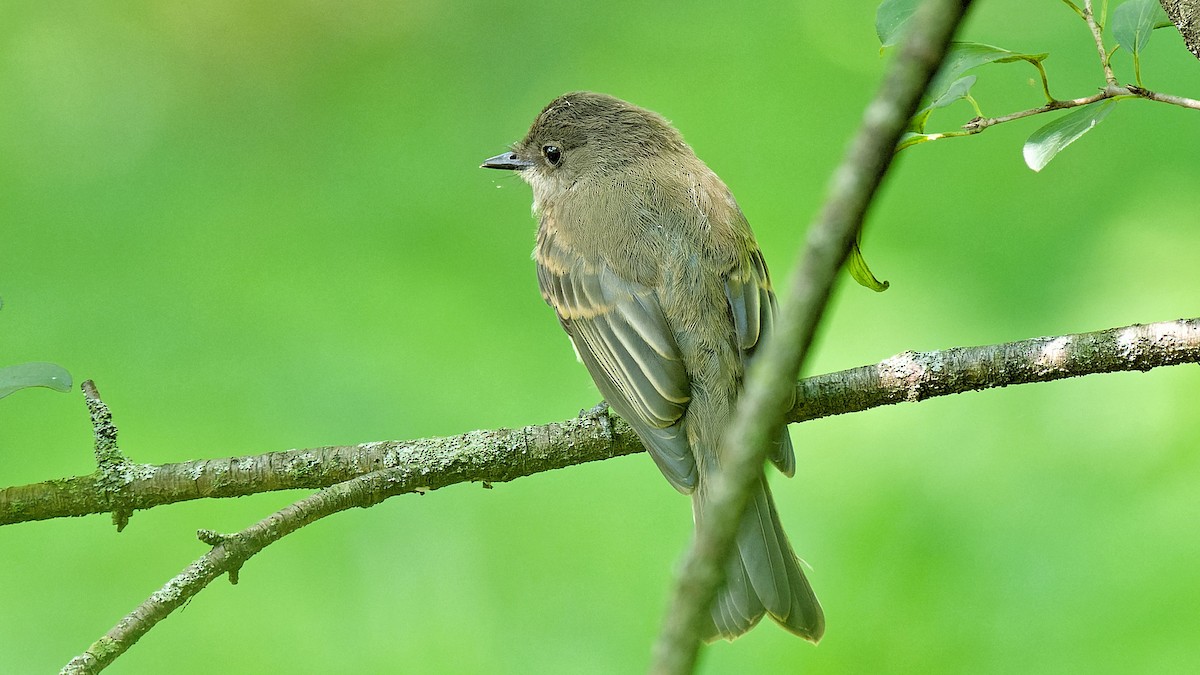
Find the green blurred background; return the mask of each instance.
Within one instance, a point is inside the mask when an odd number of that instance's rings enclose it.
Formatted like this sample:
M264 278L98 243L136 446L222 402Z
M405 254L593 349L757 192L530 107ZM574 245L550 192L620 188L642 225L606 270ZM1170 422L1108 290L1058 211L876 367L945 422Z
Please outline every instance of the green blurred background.
M873 31L874 4L805 2L749 7L730 3L398 2L70 2L7 0L0 16L0 365L47 359L99 384L133 461L155 463L559 421L599 400L535 287L529 189L516 178L476 168L522 135L541 105L568 89L603 90L664 113L737 194L782 288L826 183L884 67ZM704 651L703 673L1070 672L1193 672L1200 667L1200 419L1200 368L1189 366L950 397L794 426L799 476L774 482L782 517L828 611L828 636L815 648L770 624ZM395 672L612 673L643 670L690 523L690 509L642 455L530 477L486 491L468 484L328 518L272 546L247 564L238 587L219 581L156 628L110 669L115 673ZM1190 110L1130 101L1038 175L1023 167L1020 145L1048 116L906 151L873 211L864 244L868 262L894 286L879 296L842 279L809 368L814 374L874 362L905 350L982 344L1198 315L1200 237L1196 223L1200 119ZM105 515L0 527L0 673L54 672L203 551L195 529L238 530L304 494L280 493L139 511L119 536ZM0 485L19 484L92 471L90 432L81 396L34 389L0 400ZM961 36L1021 51L1048 51L1052 90L1063 99L1094 93L1100 70L1083 24L1060 2L980 3ZM1200 97L1200 66L1173 31L1158 31L1144 60L1147 87ZM976 92L988 115L1040 104L1032 67L1012 63L980 69ZM951 128L971 115L963 102L934 118L933 128ZM1132 79L1127 57L1116 56L1121 80Z

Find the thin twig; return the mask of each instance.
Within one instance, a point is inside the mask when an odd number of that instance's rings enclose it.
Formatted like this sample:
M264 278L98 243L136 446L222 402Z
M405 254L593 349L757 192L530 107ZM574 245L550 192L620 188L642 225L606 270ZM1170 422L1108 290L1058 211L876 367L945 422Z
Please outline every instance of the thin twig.
M1108 87L1095 95L1073 99L1052 101L1042 106L991 118L977 117L964 124L961 131L955 131L927 134L929 140L967 136L979 133L990 127L1035 115L1088 105L1106 99L1118 99L1139 98L1200 111L1200 100L1155 92L1138 86L1130 85L1123 87Z
M690 674L696 662L701 624L723 579L723 573L750 490L760 477L766 453L787 415L783 401L789 400L838 272L854 244L869 205L895 154L895 147L928 84L941 63L969 3L965 0L924 0L911 19L903 45L888 70L881 87L866 110L858 133L836 172L823 211L808 231L802 259L772 335L751 365L732 423L720 448L721 470L710 483L703 516L697 518L696 534L683 562L654 654L651 672L663 674Z
M207 530L197 533L203 542L215 544L212 550L191 564L138 606L84 652L71 660L61 671L61 675L80 675L100 672L176 609L182 606L211 582L226 572L236 584L237 573L245 562L268 545L323 517L354 507L370 507L405 489L404 472L394 469L375 472L341 483L296 502L236 534L216 536Z
M1058 100L1050 102L1042 106L991 118L975 118L966 123L963 127L967 134L955 134L955 132L948 132L945 136L958 135L968 135L978 133L989 127L1035 115L1060 110L1087 105L1113 96L1109 89L1091 96L1067 100Z
M1116 78L1110 64L1104 45L1101 26L1096 21L1091 0L1085 0L1084 5L1084 18L1092 34L1104 72L1106 81L1109 87L1118 87Z
M1139 86L1128 86L1126 89L1135 96L1142 98L1196 110L1200 110L1200 100L1193 99L1174 95L1155 92L1146 89Z

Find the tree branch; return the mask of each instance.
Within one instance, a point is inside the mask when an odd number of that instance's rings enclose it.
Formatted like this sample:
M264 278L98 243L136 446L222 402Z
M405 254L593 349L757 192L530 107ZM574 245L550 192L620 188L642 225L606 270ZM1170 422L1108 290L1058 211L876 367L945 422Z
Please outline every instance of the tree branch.
M1195 57L1200 58L1200 0L1159 0L1160 4L1173 22L1183 38L1187 48Z
M522 428L477 431L453 437L364 443L158 465L129 464L128 479L118 488L132 511L194 499L232 497L277 490L324 488L376 470L397 468L407 472L407 493L466 481L503 482L536 473L643 451L635 434L622 420L589 414L571 420ZM1200 362L1200 317L1178 321L1122 327L1087 333L1030 339L1002 344L899 354L878 363L806 378L797 383L797 402L786 418L794 423L944 395L1087 375ZM112 511L113 490L104 488L104 474L96 473L0 489L0 525ZM1055 368L1044 368L1047 345L1063 353Z
M800 383L797 403L788 420L798 422L904 402L915 402L939 396L1095 374L1128 371L1144 371L1161 366L1200 363L1200 317L1143 325L1139 324L1093 332L1038 338L986 346L952 348L942 351L904 352L876 364L804 379Z
M278 490L327 487L379 469L395 469L403 473L408 493L466 481L505 482L521 476L642 451L640 441L621 419L591 413L561 422L520 428L477 431L452 437L373 442L350 446L330 446L249 456L200 460L159 465L132 464L119 491L130 509L141 509L200 498L233 497ZM102 513L112 509L114 489L105 485L106 475L102 469L92 474L0 489L0 525L35 520Z
M514 431L477 432L448 439L429 439L402 444L372 443L350 448L324 448L313 451L291 451L312 457L328 450L354 449L366 454L385 446L442 448L444 455L428 449L419 460L399 463L347 479L289 506L236 534L224 535L201 529L197 537L214 548L171 579L61 670L63 674L96 673L106 667L157 624L224 573L236 584L241 566L266 546L321 518L354 507L368 508L398 494L427 491L490 474L494 480L508 480L548 468L527 469L547 461L555 468L642 451L635 433L619 419L586 413L575 420ZM1159 366L1200 363L1200 318L990 345L925 352L905 352L875 364L803 379L797 386L798 402L787 417L793 423L903 402L914 402L934 397L1017 384L1043 382L1083 375L1134 370L1146 371ZM263 464L267 455L228 461L245 465ZM495 459L509 470L505 473L494 470Z
M895 155L895 149L924 92L941 63L970 0L924 0L911 20L903 44L889 68L841 165L837 168L822 212L808 232L802 258L788 298L784 301L775 330L750 366L732 423L720 448L721 470L709 483L703 516L697 518L696 534L684 560L655 649L651 672L688 674L695 668L701 625L720 583L751 488L760 477L767 451L787 416L783 402L789 400L838 272L851 250L871 201Z

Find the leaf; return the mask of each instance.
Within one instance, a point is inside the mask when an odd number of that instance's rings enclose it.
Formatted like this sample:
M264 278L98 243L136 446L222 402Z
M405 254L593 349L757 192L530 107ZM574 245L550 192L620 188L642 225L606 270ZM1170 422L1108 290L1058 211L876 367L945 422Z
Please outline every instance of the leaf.
M877 9L876 22L876 31L883 48L894 46L903 34L904 27L915 11L919 0L883 0Z
M890 287L890 283L886 281L879 281L870 270L863 257L857 239L856 239L847 260L847 268L852 277L861 285L880 293Z
M72 380L70 374L64 369L56 364L43 362L31 362L0 368L0 399L20 389L39 386L50 388L60 392L69 392L72 387Z
M1048 54L1023 54L986 44L970 42L954 42L951 46L941 67L931 82L926 93L926 101L930 101L909 121L908 132L924 133L926 123L933 110L947 106L960 99L967 97L976 80L975 76L963 76L964 72L981 65L995 62L1000 63L1024 60L1041 68L1040 62L1047 58ZM901 147L908 147L922 141L915 141Z
M1105 118L1117 101L1109 98L1083 106L1047 124L1036 131L1029 137L1023 148L1023 155L1026 163L1033 171L1040 171L1060 152L1094 127Z
M984 64L996 62L1003 63L1022 60L1036 65L1048 57L1048 53L1032 54L1019 53L983 43L965 42L953 42L940 69L929 86L928 95L932 98L938 98L957 83L961 75L966 71Z
M1129 0L1116 8L1113 12L1110 25L1114 36L1120 46L1136 56L1144 50L1154 29L1161 23L1166 22L1170 25L1167 15L1157 0Z
M906 132L901 137L894 152L899 152L913 146L941 138L942 134L930 134Z
M939 96L915 114L909 125L909 131L923 134L928 118L934 110L948 106L957 101L966 97L977 79L976 76L965 76L955 81Z
M948 106L957 100L965 98L976 81L977 77L973 75L960 78L951 84L931 103L929 107L934 109Z

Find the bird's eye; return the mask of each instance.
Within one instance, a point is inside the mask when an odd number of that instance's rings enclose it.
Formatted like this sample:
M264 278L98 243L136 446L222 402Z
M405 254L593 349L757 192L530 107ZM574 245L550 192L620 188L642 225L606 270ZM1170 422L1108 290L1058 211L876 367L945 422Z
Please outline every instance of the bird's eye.
M556 145L547 145L542 147L542 154L552 166L558 166L561 161L561 151Z

